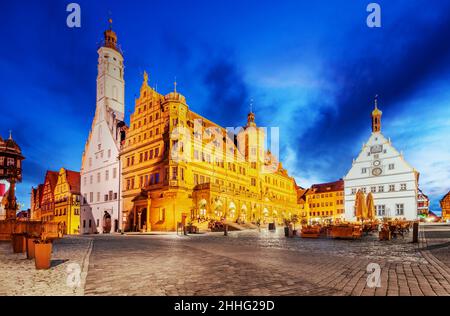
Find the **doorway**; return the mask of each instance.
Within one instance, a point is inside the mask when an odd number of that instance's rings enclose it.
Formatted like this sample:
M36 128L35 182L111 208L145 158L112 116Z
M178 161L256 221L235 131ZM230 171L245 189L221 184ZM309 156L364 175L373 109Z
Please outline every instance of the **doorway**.
M145 208L138 211L138 220L140 220L138 224L138 231L142 231L140 230L146 231L147 229L147 209Z
M106 210L103 219L103 233L105 234L109 234L111 231L112 224L111 221L111 216Z

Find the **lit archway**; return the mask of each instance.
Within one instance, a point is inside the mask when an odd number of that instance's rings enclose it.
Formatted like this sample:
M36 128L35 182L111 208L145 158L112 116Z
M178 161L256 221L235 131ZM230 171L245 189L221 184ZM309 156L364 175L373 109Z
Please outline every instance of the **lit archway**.
M228 210L228 214L231 220L234 220L236 215L236 206L232 200L229 204Z
M246 222L247 218L247 207L244 203L241 207L240 217L240 221L245 222Z
M202 199L199 203L199 216L202 218L206 217L207 211L207 201L204 199Z
M223 204L221 200L220 199L216 199L214 203L214 213L215 217L221 219L223 216Z
M262 215L264 223L266 223L269 216L269 212L267 208L265 206L262 212Z

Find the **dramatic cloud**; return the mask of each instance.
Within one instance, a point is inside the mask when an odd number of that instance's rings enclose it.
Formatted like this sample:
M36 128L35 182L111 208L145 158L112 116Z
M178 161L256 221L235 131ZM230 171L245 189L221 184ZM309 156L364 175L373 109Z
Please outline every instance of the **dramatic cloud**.
M249 110L250 101L248 95L248 89L243 80L243 76L236 64L229 60L221 57L220 59L211 61L211 65L204 65L207 67L203 77L204 86L208 94L207 106L203 109L206 116L214 121L219 122L226 127L230 127L239 126L236 124L244 124Z

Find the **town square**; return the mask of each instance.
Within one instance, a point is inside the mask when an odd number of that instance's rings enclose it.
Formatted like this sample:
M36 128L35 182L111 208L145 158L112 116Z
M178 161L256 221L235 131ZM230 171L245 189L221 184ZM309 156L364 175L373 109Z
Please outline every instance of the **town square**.
M4 35L12 48L0 54L0 63L6 77L2 80L0 128L0 296L164 296L175 297L386 296L450 296L450 198L449 103L450 50L442 44L449 27L440 17L449 5L412 3L408 6L389 2L357 4L336 0L329 6L296 1L260 4L250 0L237 11L221 1L190 3L181 0L147 1L140 10L119 1L42 4L29 0L29 6L42 14L27 27L19 23L31 13L22 11L19 4L7 4ZM421 6L424 14L414 17L418 31L415 35L397 21ZM180 301L175 310L209 310L207 305ZM262 18L269 9L282 22L270 27ZM319 24L338 8L343 15ZM271 302L260 301L255 305L269 311ZM144 13L155 10L162 13L149 20ZM48 34L40 43L34 34Z
M373 235L358 241L342 240L286 238L281 234L262 231L230 232L228 237L220 233L184 236L174 234L130 235L109 235L89 237L69 237L55 242L51 270L35 270L34 262L27 260L25 254L13 254L8 243L0 243L2 286L0 295L55 295L120 296L124 295L173 296L229 296L309 296L313 295L340 296L448 296L450 292L450 225L423 225L420 242L414 245L409 238L380 243ZM367 266L371 263L380 264L380 287L368 287L367 282L368 275ZM79 284L70 278L70 264L80 266Z

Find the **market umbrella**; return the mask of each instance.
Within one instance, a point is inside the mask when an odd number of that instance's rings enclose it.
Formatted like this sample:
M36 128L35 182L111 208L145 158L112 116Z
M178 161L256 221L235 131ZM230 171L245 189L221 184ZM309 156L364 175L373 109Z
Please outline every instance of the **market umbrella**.
M373 220L371 219L375 219L375 208L373 194L371 193L369 193L367 197L366 203L367 209L367 218Z
M355 217L359 219L360 218L362 217L362 210L359 206L360 196L361 191L359 191L356 193L355 200Z
M366 217L367 219L367 207L366 203L365 194L360 190L359 190L356 195L355 204L356 213L356 217L361 220L364 220Z

